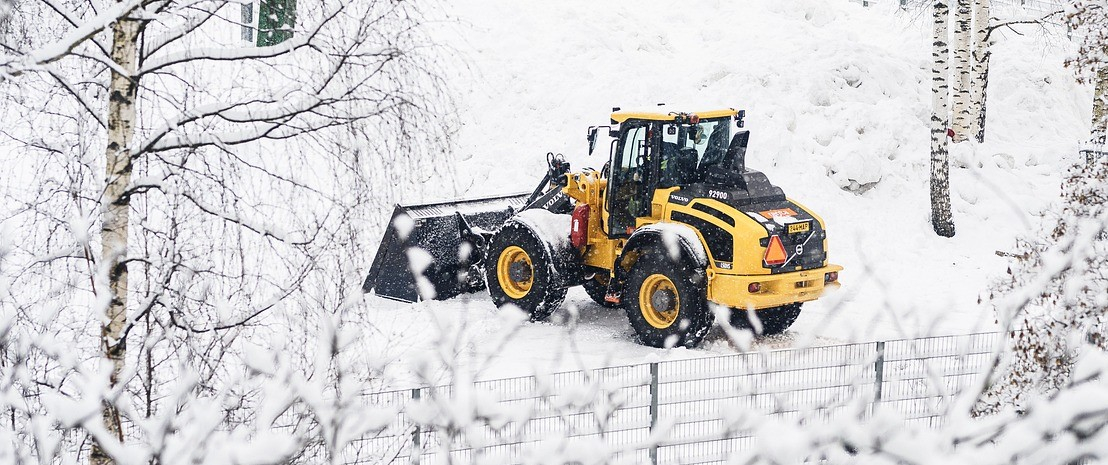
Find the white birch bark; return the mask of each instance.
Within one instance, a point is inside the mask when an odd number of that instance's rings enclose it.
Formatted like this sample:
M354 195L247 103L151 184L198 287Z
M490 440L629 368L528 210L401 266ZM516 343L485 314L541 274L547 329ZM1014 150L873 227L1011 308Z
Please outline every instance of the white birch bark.
M955 143L967 140L974 116L971 110L971 74L971 52L970 48L971 24L971 0L957 0L954 17L953 46L954 75L953 80L953 106L952 110L953 120L951 127L954 133L953 139Z
M370 257L385 220L378 212L398 200L454 187L437 181L453 179L455 151L449 150L456 125L430 39L422 31L428 17L410 2L325 0L311 3L294 38L272 47L219 46L223 2L177 4L144 0L95 0L88 2L21 0L17 24L45 24L32 38L0 36L0 74L11 68L21 73L0 84L0 109L11 115L0 135L23 162L3 167L15 174L21 188L4 190L5 219L21 226L0 238L0 289L19 292L0 292L0 414L0 463L233 463L225 451L176 447L188 438L217 438L249 422L258 385L254 376L238 389L242 345L229 342L255 327L279 327L297 369L320 361L310 344L321 325L287 328L282 322L350 318L370 310L358 301L365 263L349 257ZM296 432L269 461L287 464L334 435L313 428ZM327 398L348 383L313 378L314 386L288 394ZM28 334L41 333L48 345L20 355ZM377 368L362 365L349 380L374 380ZM70 400L93 400L93 411L73 412ZM211 416L208 404L225 411L218 422L195 422ZM29 452L11 460L7 443ZM343 350L346 355L381 349L375 342L370 349ZM8 410L7 397L19 401Z
M127 318L128 271L125 259L128 252L130 200L125 194L131 179L132 163L129 148L135 131L137 79L133 74L137 66L137 49L140 21L125 17L112 24L113 41L111 51L112 60L129 76L113 71L110 82L107 120L108 124L108 142L105 154L105 168L106 184L102 202L102 222L101 233L102 245L101 266L108 270L108 289L97 289L101 293L108 293L109 300L101 335L101 348L105 357L111 363L110 384L115 387L123 370L126 352L126 344L122 337ZM118 409L111 402L104 402L101 413L104 424L113 437L122 442L122 427ZM115 461L97 442L92 449L89 460L92 465L110 465Z
M931 121L931 171L930 176L932 224L935 231L939 236L952 237L955 232L951 212L949 186L949 167L947 147L947 130L949 121L948 100L948 79L950 71L949 66L948 24L949 8L946 0L936 0L933 7L934 19L932 110Z
M970 132L978 143L983 143L985 135L986 109L986 104L990 57L991 57L989 33L990 21L990 0L974 0L974 23L975 35L973 49L973 63L971 93L971 114L975 116L971 120Z
M1108 94L1108 64L1100 64L1097 70L1095 84L1093 102L1093 111L1091 125L1091 141L1095 144L1104 144L1108 133ZM1098 146L1097 150L1101 150Z

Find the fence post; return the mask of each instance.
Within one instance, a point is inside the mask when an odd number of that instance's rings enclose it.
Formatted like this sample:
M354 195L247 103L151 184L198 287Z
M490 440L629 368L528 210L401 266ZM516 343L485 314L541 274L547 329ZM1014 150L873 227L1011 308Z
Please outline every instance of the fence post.
M882 400L883 372L885 350L885 341L880 341L876 343L877 357L874 364L875 370L875 383L874 406L875 410Z
M410 460L411 463L419 465L422 453L421 440L421 427L417 422L414 426L412 441L412 446ZM421 397L420 392L420 388L413 388L411 395L413 401L418 401Z
M650 419L650 432L652 436L654 432L658 421L659 389L658 363L653 361L650 365L650 405L649 409ZM658 458L657 460L658 449L657 442L655 441L650 446L649 455L650 453L650 460L652 465L658 465Z

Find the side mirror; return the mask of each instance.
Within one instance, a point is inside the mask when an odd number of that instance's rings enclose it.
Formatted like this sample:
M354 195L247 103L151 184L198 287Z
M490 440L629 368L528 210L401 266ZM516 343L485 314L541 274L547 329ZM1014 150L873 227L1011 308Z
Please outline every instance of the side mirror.
M740 110L737 112L736 119L736 123L738 128L743 128L745 123L744 121L745 115L745 110Z
M588 155L591 155L593 153L596 143L597 135L600 128L607 128L610 137L618 137L618 130L614 130L611 126L590 126L587 131L588 151Z

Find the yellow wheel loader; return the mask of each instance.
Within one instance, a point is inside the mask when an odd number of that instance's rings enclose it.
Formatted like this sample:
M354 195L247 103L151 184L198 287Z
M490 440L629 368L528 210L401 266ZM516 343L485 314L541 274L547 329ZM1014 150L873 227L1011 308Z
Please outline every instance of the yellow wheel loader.
M611 140L609 158L602 170L572 171L562 157L548 154L548 173L533 193L468 201L397 207L363 289L396 300L441 299L486 288L496 306L514 305L539 321L549 316L563 302L568 288L579 285L602 307L623 307L641 343L657 347L696 347L714 323L713 303L732 308L730 324L764 334L782 333L797 319L803 302L817 299L826 289L837 286L840 267L827 262L827 233L822 218L787 197L760 172L745 167L749 131L743 129L744 112L731 109L689 113L627 112L614 108L610 125L588 128L589 153L594 151L600 129L606 129ZM424 250L423 260L413 260L411 247Z

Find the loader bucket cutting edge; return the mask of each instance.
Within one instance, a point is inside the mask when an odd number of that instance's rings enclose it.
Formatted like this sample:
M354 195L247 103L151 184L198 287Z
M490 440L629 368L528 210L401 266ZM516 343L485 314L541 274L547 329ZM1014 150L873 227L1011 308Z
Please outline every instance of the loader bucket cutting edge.
M523 208L528 197L527 193L425 204L397 205L394 209L363 286L363 293L374 291L378 296L405 302L415 302L421 300L406 251L412 247L422 248L432 256L433 262L422 273L434 287L436 300L445 300L466 292L473 292L484 288L483 274L458 257L464 240L459 214L474 230L496 231L516 212ZM410 216L412 227L406 238L402 238L395 221L402 215Z

